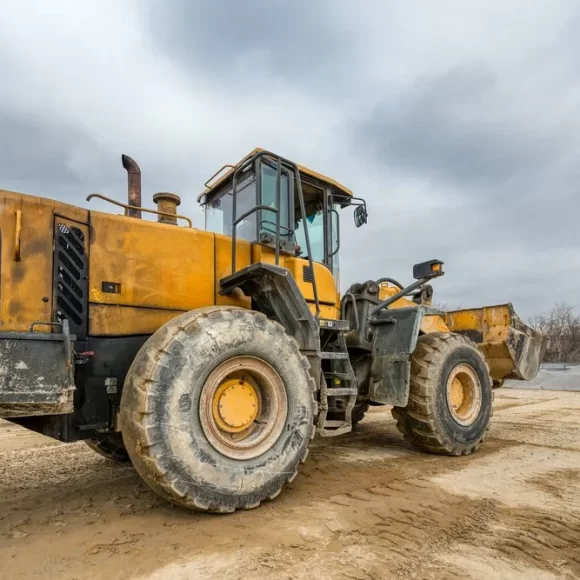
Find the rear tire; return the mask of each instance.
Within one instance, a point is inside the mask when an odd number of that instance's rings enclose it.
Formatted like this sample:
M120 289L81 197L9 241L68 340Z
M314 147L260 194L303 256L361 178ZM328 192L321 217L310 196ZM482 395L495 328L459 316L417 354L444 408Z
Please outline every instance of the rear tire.
M136 357L125 380L121 404L121 426L126 447L135 468L148 485L167 500L186 508L223 513L257 507L263 500L277 496L284 485L295 478L299 464L307 457L309 443L314 434L315 384L310 375L308 360L300 353L297 342L287 334L282 326L260 313L239 308L213 306L186 313L170 321L149 338Z
M431 453L453 455L466 455L475 451L483 441L490 424L493 397L491 380L485 359L472 341L462 335L447 333L430 333L420 337L411 361L411 372L409 402L406 408L394 407L391 413L397 422L397 427L414 446Z

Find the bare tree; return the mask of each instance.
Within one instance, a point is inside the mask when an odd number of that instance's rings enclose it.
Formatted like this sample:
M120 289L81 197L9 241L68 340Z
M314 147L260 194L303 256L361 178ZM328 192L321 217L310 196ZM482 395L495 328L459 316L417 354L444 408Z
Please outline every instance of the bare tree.
M533 316L530 320L530 324L535 330L548 337L550 341L545 354L544 360L552 362L568 362L580 360L580 317L574 311L574 307L568 304L561 302L555 305L550 312Z

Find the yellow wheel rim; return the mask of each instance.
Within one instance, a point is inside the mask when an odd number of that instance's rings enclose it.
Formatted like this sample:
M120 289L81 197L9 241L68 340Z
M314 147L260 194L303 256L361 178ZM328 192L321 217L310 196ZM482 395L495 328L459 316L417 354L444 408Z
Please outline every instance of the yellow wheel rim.
M285 388L281 378L273 367L264 361L255 357L239 356L228 360L220 364L211 372L202 389L199 402L199 412L201 425L208 442L218 451L229 458L243 460L254 458L265 452L277 441L285 425L287 414L287 401Z
M446 388L446 397L449 410L454 420L461 425L468 426L474 423L479 415L482 405L482 392L481 383L474 369L468 364L463 363L456 366L451 372L448 378Z

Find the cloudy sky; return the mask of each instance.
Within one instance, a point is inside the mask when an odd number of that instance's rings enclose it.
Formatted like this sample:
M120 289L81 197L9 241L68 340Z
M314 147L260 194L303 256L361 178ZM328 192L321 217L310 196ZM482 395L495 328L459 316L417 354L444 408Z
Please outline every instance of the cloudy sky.
M369 225L357 230L351 225L352 215L343 215L342 284L388 275L409 282L413 263L436 257L446 262L446 276L435 282L436 299L455 307L512 301L523 317L548 309L557 299L580 306L580 4L575 0L396 1L381 0L140 0L0 1L0 187L48 196L84 206L86 194L97 191L124 200L127 178L120 164L121 152L137 158L143 170L144 199L160 190L180 193L184 211L203 223L195 201L207 177L222 164L237 160L256 146L268 148L340 180L369 202Z

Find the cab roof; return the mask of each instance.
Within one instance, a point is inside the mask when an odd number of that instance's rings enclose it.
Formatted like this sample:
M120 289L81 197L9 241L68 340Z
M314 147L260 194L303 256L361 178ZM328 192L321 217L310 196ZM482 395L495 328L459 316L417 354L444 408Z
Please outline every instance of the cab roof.
M199 202L204 195L210 195L220 189L232 176L236 168L248 159L257 153L265 150L261 148L255 148L234 166L226 165L206 182L206 188L197 198ZM353 192L349 189L335 180L322 174L298 164L296 164L301 174L311 178L325 185L331 186L339 193L353 197ZM221 172L227 168L229 169L224 173Z

